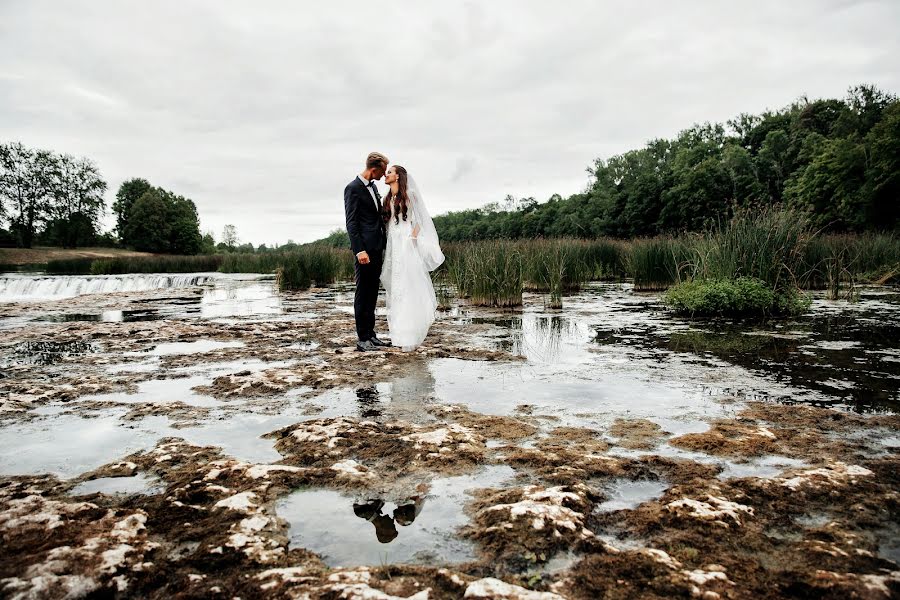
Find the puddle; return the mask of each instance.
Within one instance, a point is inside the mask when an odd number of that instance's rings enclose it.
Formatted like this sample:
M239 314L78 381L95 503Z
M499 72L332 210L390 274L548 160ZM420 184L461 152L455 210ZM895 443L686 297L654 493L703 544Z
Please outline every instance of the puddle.
M237 348L244 347L244 342L224 342L213 340L198 340L191 342L176 342L160 344L153 348L149 353L155 356L164 356L184 354L198 354L226 348Z
M145 310L110 310L99 313L68 313L39 316L34 319L35 322L66 323L71 322L130 322L151 321L166 318L167 314L155 309L149 309Z
M670 487L667 483L660 481L618 479L608 486L603 486L608 498L594 509L594 513L611 512L621 510L631 510L645 502L659 498Z
M74 487L68 494L75 496L79 496L97 493L109 495L129 495L133 494L150 495L161 493L165 489L158 478L152 477L139 473L129 477L108 477L95 479L83 482Z
M382 499L356 499L331 490L297 490L277 503L277 514L289 522L291 546L306 548L321 554L330 567L399 563L452 564L474 559L474 545L455 536L456 530L469 521L462 510L469 497L463 491L483 487L495 487L512 478L514 471L507 466L490 466L475 474L434 480L428 493L424 496L412 491L410 497L386 501Z
M126 424L120 419L126 409L115 409L101 412L89 419L69 414L62 414L26 423L16 423L0 426L0 475L11 475L51 473L63 478L71 478L134 452L151 448L162 437L179 435L178 431L168 427L168 418L155 416L142 419L139 424Z
M724 479L751 477L762 478L772 478L781 474L784 470L804 468L809 466L806 462L788 457L771 455L743 462L724 461L722 470L717 477Z
M202 375L170 379L155 379L137 383L138 389L136 393L119 393L90 395L79 398L74 402L86 402L95 401L128 404L162 404L174 402L182 402L191 406L206 407L213 407L223 404L214 398L198 394L190 389L196 386L210 383L210 377Z

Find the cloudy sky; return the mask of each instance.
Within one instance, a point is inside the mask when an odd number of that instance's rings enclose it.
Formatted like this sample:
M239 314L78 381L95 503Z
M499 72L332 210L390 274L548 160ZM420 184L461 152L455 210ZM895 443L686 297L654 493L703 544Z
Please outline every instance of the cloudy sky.
M343 224L342 191L370 150L380 150L414 174L433 214L477 206L512 195L544 200L554 193L568 195L584 188L591 162L637 147L652 138L670 136L697 121L723 121L737 114L781 107L797 97L842 97L851 84L866 82L900 93L900 3L896 0L608 1L592 0L389 1L276 2L75 0L0 0L0 139L93 158L110 185L109 201L123 180L138 176L195 200L203 228L219 237L225 223L235 224L242 241L267 244L317 239Z

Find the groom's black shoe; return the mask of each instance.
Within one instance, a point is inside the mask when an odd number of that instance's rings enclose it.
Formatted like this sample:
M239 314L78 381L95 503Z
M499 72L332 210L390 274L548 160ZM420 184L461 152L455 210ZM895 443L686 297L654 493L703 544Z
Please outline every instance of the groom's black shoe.
M364 341L357 341L356 347L357 351L377 351L378 347L373 344L369 339Z
M386 342L385 342L379 339L374 335L368 340L375 346L378 347L390 347L392 343Z

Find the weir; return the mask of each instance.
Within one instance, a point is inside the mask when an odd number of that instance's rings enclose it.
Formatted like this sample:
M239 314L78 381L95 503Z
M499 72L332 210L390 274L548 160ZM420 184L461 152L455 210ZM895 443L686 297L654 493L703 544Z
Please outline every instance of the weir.
M118 275L70 276L26 275L8 274L0 276L0 302L36 301L62 299L87 294L101 294L123 292L137 292L161 289L172 289L192 287L205 284L217 275L212 273L190 273L186 274L132 274Z

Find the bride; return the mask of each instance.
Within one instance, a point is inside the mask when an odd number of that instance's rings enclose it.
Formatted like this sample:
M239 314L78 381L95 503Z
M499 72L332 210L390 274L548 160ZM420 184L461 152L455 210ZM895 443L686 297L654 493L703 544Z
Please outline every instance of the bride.
M434 319L437 301L429 272L435 270L444 260L435 228L417 186L404 167L393 164L385 174L385 183L391 187L383 205L383 215L387 228L387 243L381 280L386 292L387 319L392 345L401 347L405 351L412 351L423 342Z

